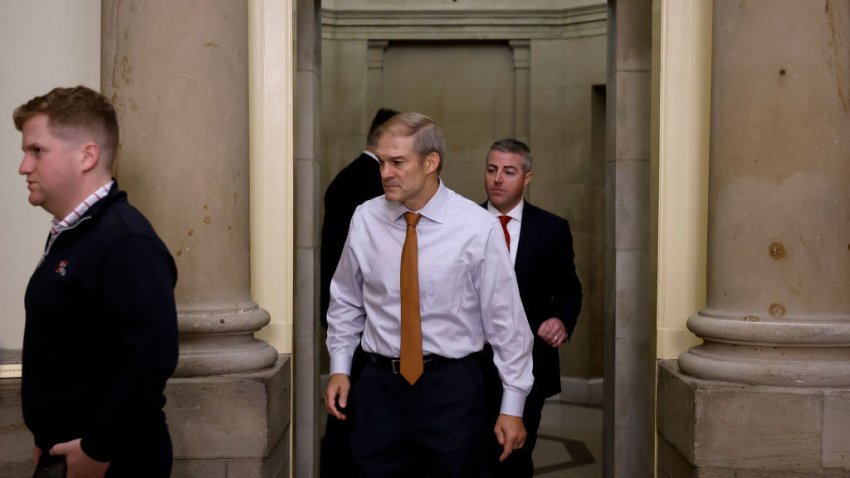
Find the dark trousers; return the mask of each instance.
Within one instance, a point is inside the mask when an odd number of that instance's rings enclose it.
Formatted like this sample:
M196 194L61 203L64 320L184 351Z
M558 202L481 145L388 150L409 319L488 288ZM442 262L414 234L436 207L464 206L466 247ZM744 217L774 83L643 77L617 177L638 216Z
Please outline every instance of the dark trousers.
M353 470L354 466L351 454L351 419L341 421L328 413L325 435L322 440L320 450L320 478L348 478L354 476ZM367 362L367 355L358 345L353 356L350 383L353 390L361 373Z
M503 446L498 444L494 434L488 437L488 463L494 478L531 478L534 471L532 453L536 445L538 428L540 424L543 406L546 398L533 388L526 400L523 415L523 423L527 433L527 438L522 448L513 450L504 462L499 462L498 458L503 452ZM481 365L484 376L488 427L493 428L499 415L503 390L502 383L492 359L492 349L485 345L485 350L482 354Z
M167 427L164 423L148 433L138 434L126 439L122 439L122 446L116 450L105 475L106 478L168 478L171 474L173 457L172 444ZM43 450L36 472L51 464L65 462L64 457L51 457L48 450ZM44 476L55 476L50 473Z
M503 463L497 461L504 449L494 438L490 440L492 448L490 453L493 478L531 478L534 472L534 466L532 458L532 453L536 444L538 431L541 419L542 409L546 398L532 394L527 397L523 413L523 423L527 432L527 438L522 448L513 450ZM495 424L495 417L492 422Z
M486 456L487 432L483 396L483 381L477 353L463 359L442 361L438 365L427 366L424 373L412 387L402 376L394 373L389 368L372 362L368 363L359 379L350 401L352 425L352 453L355 464L355 476L373 478L421 478L426 476L444 478L464 478L487 477Z
M351 426L350 420L340 420L331 415L328 415L324 438L322 438L320 453L320 478L345 478L353 476L353 463L350 446Z
M171 439L166 425L162 424L161 428L155 432L127 440L127 446L116 452L104 478L166 478L171 476L173 456Z

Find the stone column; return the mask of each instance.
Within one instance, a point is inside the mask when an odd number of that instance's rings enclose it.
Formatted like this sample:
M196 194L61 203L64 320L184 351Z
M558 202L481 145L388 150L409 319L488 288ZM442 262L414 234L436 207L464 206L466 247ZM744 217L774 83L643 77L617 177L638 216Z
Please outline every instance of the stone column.
M180 277L176 291L181 337L181 353L177 376L208 375L265 368L273 364L278 354L270 346L253 338L253 333L268 322L268 314L250 300L248 224L248 196L247 9L241 3L196 1L175 4L164 1L122 2L104 1L103 92L112 98L119 113L122 147L118 164L119 184L131 193L131 200L147 215L169 247L177 263Z
M174 441L176 476L253 476L270 467L277 469L288 463L288 444L281 438L288 425L289 366L270 345L254 338L254 332L269 322L269 314L251 300L249 265L248 10L245 3L226 0L190 0L175 3L164 0L122 1L102 0L102 91L115 103L122 132L117 179L132 201L150 220L174 255L179 275L176 292L181 351L176 377L169 382L167 411Z
M689 320L689 328L707 342L680 356L680 367L687 373L698 377L767 385L810 386L850 386L850 293L850 220L850 55L850 21L847 2L750 2L745 9L725 0L715 3L711 139L708 290L707 307Z
M707 307L688 320L688 327L706 342L680 355L678 363L663 363L659 388L659 428L666 443L661 443L662 456L677 456L698 472L703 469L784 471L790 476L844 476L834 469L850 470L850 293L850 29L850 3L843 1L808 2L762 0L745 2L714 0L707 290ZM662 468L673 462L662 458Z
M608 58L606 154L606 271L604 391L603 477L652 476L655 356L655 325L650 314L649 248L650 194L650 127L652 2L648 0L608 0Z

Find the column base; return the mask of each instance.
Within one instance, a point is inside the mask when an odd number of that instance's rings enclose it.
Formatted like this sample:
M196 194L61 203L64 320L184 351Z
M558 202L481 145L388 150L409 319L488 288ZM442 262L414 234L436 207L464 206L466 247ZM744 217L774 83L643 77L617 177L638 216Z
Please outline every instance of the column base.
M193 377L243 373L264 369L272 366L278 358L278 352L267 343L254 337L254 333L269 323L270 317L267 311L259 308L253 303L248 303L239 308L230 309L178 310L178 322L180 333L180 357L173 377Z
M273 367L258 372L194 378L171 378L166 387L167 404L165 409L174 448L173 478L274 478L290 476L291 360L288 355L280 355ZM32 436L24 425L21 413L20 394L20 379L1 379L0 384L0 476L11 478L29 478L32 474Z
M773 318L706 308L688 319L688 328L696 335L704 340L704 344L692 348L680 355L678 365L686 375L702 379L781 387L795 387L850 388L850 368L846 367L850 359L850 316L819 317L804 316Z
M289 476L290 467L291 393L291 358L287 355L280 355L272 368L256 372L193 378L171 378L166 388L167 403L165 408L174 447L174 466L172 476L176 478L222 478L235 476L249 478L273 478Z
M685 375L680 371L676 360L659 361L657 428L659 434L657 467L659 477L691 478L778 477L844 477L850 475L850 388L813 388L757 386L704 380Z

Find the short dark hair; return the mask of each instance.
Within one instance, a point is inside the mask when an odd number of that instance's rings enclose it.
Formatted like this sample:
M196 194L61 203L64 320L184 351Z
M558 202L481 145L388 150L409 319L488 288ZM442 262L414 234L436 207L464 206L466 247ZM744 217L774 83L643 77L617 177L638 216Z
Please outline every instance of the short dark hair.
M490 151L498 151L511 154L517 154L521 156L523 160L523 168L526 173L532 170L532 157L530 149L526 144L518 140L511 138L504 138L493 143L488 150L488 157Z
M432 153L438 154L439 158L437 173L441 171L445 157L445 139L441 130L431 118L423 114L415 112L407 112L397 114L384 123L379 129L378 137L388 134L394 134L402 136L413 136L413 148L416 153L423 158Z
M367 138L367 147L374 147L377 145L379 128L389 119L399 113L398 111L386 108L380 108L376 113L371 123Z
M101 150L101 157L110 168L117 154L119 134L117 115L110 101L103 95L85 86L55 88L45 95L37 96L15 109L12 116L16 129L21 132L25 122L33 117L42 114L47 115L49 131L54 135L67 137L80 129L93 136Z

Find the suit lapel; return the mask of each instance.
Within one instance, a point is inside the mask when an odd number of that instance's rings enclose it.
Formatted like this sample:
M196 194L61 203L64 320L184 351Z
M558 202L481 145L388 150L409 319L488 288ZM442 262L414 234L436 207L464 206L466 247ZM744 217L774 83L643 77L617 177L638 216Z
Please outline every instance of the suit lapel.
M520 227L520 235L515 264L515 270L520 289L525 284L527 279L529 266L534 253L534 236L533 232L536 220L536 213L535 208L526 201L523 211L523 215Z
M528 272L528 268L534 253L534 235L530 233L526 235L526 231L532 231L537 218L536 208L525 201L525 205L523 211L523 217L520 226L520 237L516 259L514 266L520 290L525 282ZM487 200L480 204L483 208L487 208Z

